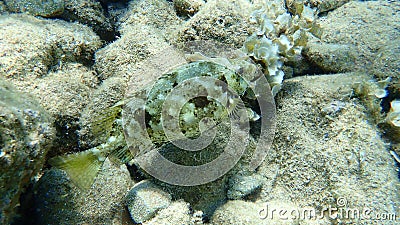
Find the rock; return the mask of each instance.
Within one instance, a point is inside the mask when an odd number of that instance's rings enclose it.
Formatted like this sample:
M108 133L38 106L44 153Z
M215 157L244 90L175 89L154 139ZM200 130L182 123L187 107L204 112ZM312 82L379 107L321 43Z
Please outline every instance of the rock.
M390 152L398 163L400 163L400 156L399 158L400 152L400 143L393 143L392 146L393 151ZM400 136L400 131L399 134Z
M355 65L357 52L357 48L352 45L344 45L312 42L308 43L303 53L306 56L307 60L316 65L325 73L334 73L354 71L358 69Z
M22 12L26 12L30 14L35 16L52 17L57 16L63 13L64 9L64 1L62 0L48 0L44 1L32 0L4 0L4 2L10 12L15 12L17 13Z
M68 176L64 171L56 169L51 169L45 172L36 185L35 190L35 196L36 218L37 224L121 224L126 224L126 218L124 218L124 206L123 201L126 193L131 186L131 181L129 173L125 165L118 166L113 165L107 158L103 166L91 188L86 191L81 191L70 181Z
M228 199L241 199L253 193L258 189L260 188L263 183L263 177L257 174L245 175L237 174L229 178L229 185L227 195Z
M1 1L0 4L0 14L8 13L7 12L7 7L3 1Z
M190 206L189 204L183 201L179 201L173 202L166 208L162 209L161 210L157 212L156 216L150 220L143 223L143 225L169 224L191 224L192 222L192 217L191 213Z
M400 38L400 32L396 31L400 28L399 2L371 1L352 1L330 12L326 17L320 19L320 23L323 30L322 40L327 43L355 46L357 50L353 53L357 59L355 63L355 68L364 69L369 67L376 58L376 52L384 46L392 46L395 40ZM338 50L344 51L340 47Z
M256 198L256 202L234 201L229 201L217 209L210 220L212 224L331 224L332 219L327 215L322 218L287 217L303 212L313 212L318 216L324 210L321 206L339 209L354 209L362 211L365 207L375 212L383 212L394 215L398 214L398 206L400 202L398 191L399 182L393 159L378 132L377 128L368 121L369 117L368 110L362 105L361 101L352 97L354 83L368 81L371 77L362 73L350 73L346 74L291 78L284 82L282 91L277 97L278 110L277 115L277 131L273 147L256 174L270 178L273 185L262 185L260 195ZM341 101L341 110L328 114L323 109L328 105L335 101ZM333 218L346 223L350 223L358 220L343 218ZM392 221L380 221L384 224L392 224ZM277 214L286 209L286 215ZM369 202L373 197L374 203Z
M0 224L9 224L15 215L16 209L19 204L20 196L24 189L38 174L44 163L46 154L50 148L55 134L54 128L52 125L53 120L44 109L42 109L33 97L18 91L7 82L0 78L0 172L0 182L1 186L0 191Z
M80 64L72 63L64 66L64 68L55 72L51 72L44 77L40 79L40 83L35 84L35 86L26 88L26 90L38 97L38 98L41 103L53 116L58 118L63 117L68 117L77 118L79 117L84 106L86 106L89 102L89 98L93 90L98 84L98 80L95 72Z
M147 0L141 0L137 1L130 1L129 8L124 16L120 20L121 25L120 25L118 30L122 35L134 32L132 28L139 30L136 26L142 27L143 25L154 28L154 33L162 36L166 40L172 39L176 29L181 25L183 21L177 15L175 11L172 3L167 1Z
M244 224L260 224L264 222L259 217L259 213L261 206L255 203L251 202L247 202L240 200L236 200L234 201L229 201L223 205L218 208L213 215L211 221L212 224L231 224L235 225Z
M286 3L288 9L291 13L295 14L296 10L296 6L299 4L309 5L314 8L315 6L318 10L318 13L322 13L330 11L335 9L337 8L352 0L323 0L325 1L319 0L287 0Z
M371 73L379 80L384 80L388 77L391 77L391 81L389 87L389 97L400 98L400 38L397 39L392 41L390 45L385 45L377 52L376 57L372 64L371 69Z
M248 20L252 11L252 6L250 2L242 0L230 0L226 1L212 0L206 3L198 12L179 29L177 43L184 43L189 41L202 40L214 40L240 48L247 37L256 30L256 24L250 24Z
M192 224L203 224L204 219L204 215L202 211L196 211L192 213L194 214L193 215L191 220Z
M164 41L162 37L158 34L156 29L149 26L131 26L131 30L124 33L121 38L103 48L96 52L96 61L94 67L99 73L100 79L103 80L113 76L124 78L125 80L129 80L137 68L137 64L141 61L148 59L155 55L161 54L165 49L169 48L168 43ZM135 79L142 80L148 80L145 76L141 77L135 77ZM141 66L145 67L150 65L146 64Z
M96 0L65 0L65 8L64 12L59 16L68 21L76 21L89 26L99 35L102 40L111 41L115 39L115 31L113 26L110 21L105 15L105 13L100 2Z
M185 18L191 17L198 12L200 8L205 2L202 0L174 0L173 2L175 10L176 10L177 14L178 15L182 17L187 17Z
M0 76L12 80L17 87L23 90L28 86L38 86L30 82L39 82L40 78L45 76L50 70L59 68L63 63L72 62L78 62L85 65L91 64L93 59L93 53L101 46L101 42L97 35L89 28L83 25L64 22L66 21L40 19L32 16L19 14L21 15L6 15L0 16L0 25L2 28L0 31L0 40L2 44L0 48L2 53L0 56Z
M126 197L126 204L129 210L131 216L133 220L137 223L142 223L154 217L158 210L167 208L171 202L171 196L167 193L158 188L155 184L148 180L144 180L136 184L129 192Z
M53 156L67 152L77 148L79 139L76 131L80 129L79 124L79 119L81 116L82 111L87 104L91 102L91 95L98 83L98 79L95 72L80 64L72 63L68 63L63 65L62 69L55 72L51 72L46 76L40 79L40 83L36 83L32 86L28 86L25 90L36 96L43 107L54 117L56 122L57 138L49 156Z
M278 167L273 187L266 188L262 187L259 199L265 200L287 201L295 203L300 207L312 207L317 209L324 204L336 208L340 207L340 199L347 201L346 207L356 208L362 210L365 206L375 212L383 212L397 214L397 207L400 201L398 190L399 181L393 159L389 153L387 146L382 139L376 126L372 124L370 115L360 100L353 98L353 87L354 83L366 82L372 78L364 73L349 73L344 74L293 78L285 81L282 93L278 95L277 127L275 143L259 170L259 174L270 173L270 167ZM333 114L327 115L321 110L335 100L340 101L342 109ZM392 221L380 221L390 225ZM370 203L371 198L375 199L374 204Z
M117 76L129 80L139 65L136 65L140 62L165 53L166 49L171 47L165 40L170 39L169 35L176 30L181 20L176 14L172 5L165 1L147 0L132 1L126 13L119 21L120 25L118 30L122 36L114 42L99 50L96 54L96 59L95 68L99 73L101 79L105 79L112 76ZM138 80L149 80L144 76L134 78ZM143 69L149 65L149 63L142 65ZM149 10L154 13L148 13Z
M2 44L0 48L3 53L0 57L0 77L4 77L15 85L19 90L30 93L38 99L41 106L45 108L54 117L58 137L53 148L52 155L75 149L79 143L76 131L79 127L78 121L82 110L89 101L89 97L98 83L96 72L86 67L92 62L94 51L101 46L100 38L89 28L79 24L73 24L62 21L40 19L26 15L0 16L1 31L0 36Z

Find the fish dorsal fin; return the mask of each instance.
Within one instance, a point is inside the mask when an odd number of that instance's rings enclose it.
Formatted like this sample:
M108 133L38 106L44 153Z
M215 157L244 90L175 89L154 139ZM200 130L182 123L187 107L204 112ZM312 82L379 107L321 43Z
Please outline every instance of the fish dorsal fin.
M102 156L100 151L95 148L85 151L69 155L54 157L49 160L50 165L56 167L65 171L69 176L71 180L76 186L82 190L88 190L93 183L96 176L104 162L106 157Z
M227 113L228 111L228 116L235 119L239 119L240 117L240 113L239 115L240 110L242 110L246 108L244 104L240 98L229 98L229 100L227 100L231 103L228 106Z
M118 165L123 164L130 162L133 158L133 157L127 146L125 144L125 146L117 148L111 151L108 157L112 162Z
M122 110L122 109L124 102L121 101L112 106L105 109L99 114L93 118L92 119L91 125L92 129L92 132L94 136L103 136L101 135L109 136L111 131L113 130L113 125L115 122L116 118L118 118Z

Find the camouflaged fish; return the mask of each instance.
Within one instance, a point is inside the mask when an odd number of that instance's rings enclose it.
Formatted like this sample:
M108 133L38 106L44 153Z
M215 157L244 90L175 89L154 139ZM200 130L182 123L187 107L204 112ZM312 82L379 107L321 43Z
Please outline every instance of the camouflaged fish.
M197 53L187 56L187 63L172 69L158 78L156 82L130 96L109 109L101 121L112 121L121 127L120 132L110 137L107 142L101 145L79 153L56 157L49 160L50 164L66 171L75 185L84 190L90 188L100 168L107 157L117 160L122 163L134 162L134 157L160 147L164 144L183 139L190 139L197 138L203 134L208 132L220 124L233 119L239 123L258 120L259 116L250 106L249 101L256 99L251 89L252 81L261 75L256 72L255 65L245 60L241 59L235 61L224 58L209 58ZM121 111L123 119L119 118Z

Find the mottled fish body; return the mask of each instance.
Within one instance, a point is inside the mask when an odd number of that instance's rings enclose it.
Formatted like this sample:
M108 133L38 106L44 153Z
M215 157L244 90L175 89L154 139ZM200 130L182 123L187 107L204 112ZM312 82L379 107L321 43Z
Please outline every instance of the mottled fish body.
M239 70L243 72L243 68L233 66L228 60L205 58L197 55L196 60L173 69L163 75L153 84L118 103L110 109L100 121L108 121L112 120L122 123L121 133L111 137L106 143L82 152L53 158L48 162L53 166L65 170L76 185L83 190L90 188L100 168L107 157L115 159L121 163L126 163L136 156L158 148L164 144L173 141L186 138L195 138L224 122L229 122L232 118L239 123L258 120L259 116L254 110L246 106L242 99L255 97L251 92L251 79L246 79L237 72ZM122 108L122 118L115 118Z

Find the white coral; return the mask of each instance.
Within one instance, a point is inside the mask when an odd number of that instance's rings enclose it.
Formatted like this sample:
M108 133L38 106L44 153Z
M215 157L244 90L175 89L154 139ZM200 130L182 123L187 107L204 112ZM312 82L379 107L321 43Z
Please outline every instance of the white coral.
M387 116L386 119L387 122L392 125L400 128L400 100L396 100L398 99L391 101L391 107L390 111Z
M281 1L262 1L261 6L252 13L249 21L259 24L259 29L254 34L247 38L242 48L244 52L262 64L264 68L264 73L270 83L274 96L280 88L284 73L282 72L281 68L284 62L292 60L296 58L295 56L300 54L307 41L307 32L310 32L315 27L315 10L301 4L298 8L298 15L291 16L287 11Z

